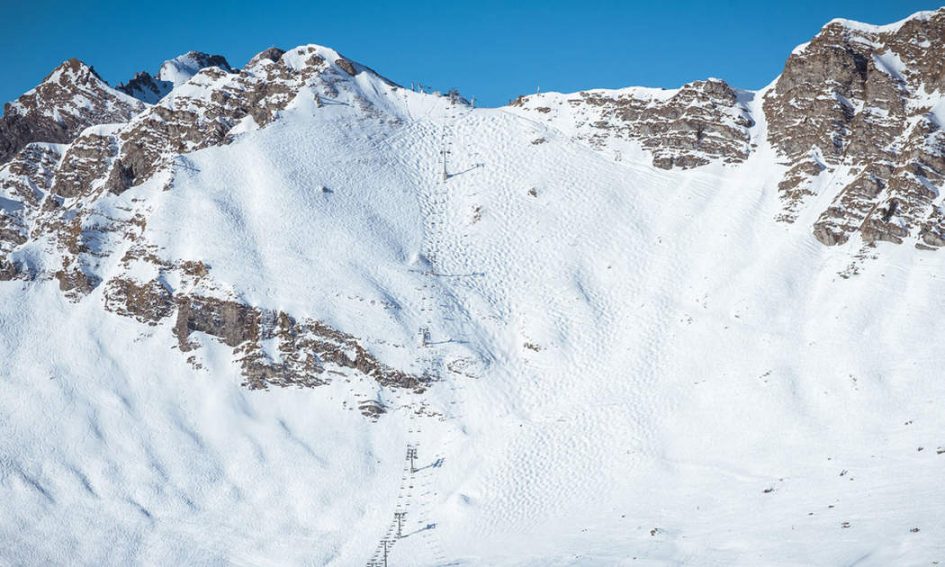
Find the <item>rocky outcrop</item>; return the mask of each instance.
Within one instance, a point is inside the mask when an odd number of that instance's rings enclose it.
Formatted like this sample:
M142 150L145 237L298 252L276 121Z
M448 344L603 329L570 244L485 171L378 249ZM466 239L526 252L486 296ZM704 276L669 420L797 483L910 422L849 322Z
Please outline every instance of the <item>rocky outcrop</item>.
M201 262L189 261L172 264L158 260L160 277L144 282L128 277L116 277L105 284L104 305L107 310L152 326L173 317L172 331L182 352L191 352L200 348L201 343L194 335L199 334L231 347L244 377L244 386L251 389L265 389L271 387L316 387L330 382L332 373L338 374L345 370L360 374L387 388L405 388L421 393L434 378L427 375L419 376L398 370L381 362L365 348L357 338L313 319L299 320L284 312L254 307L236 299L183 291L174 292L164 279L178 269L184 278L176 278L191 289L200 281L206 290L207 267ZM71 292L76 288L89 285L79 270L63 271L57 277L63 290ZM145 251L139 249L122 260L126 265L138 261L152 262L153 258ZM374 419L384 411L380 406L364 413Z
M206 334L233 348L241 365L245 380L244 385L251 389L263 389L273 386L315 387L330 381L325 373L327 368L348 369L361 373L385 387L409 388L420 393L433 378L415 376L395 369L381 363L362 346L356 338L315 320L298 321L284 312L264 310L231 300L189 294L176 296L177 315L174 331L182 351L190 351L200 346L191 340L191 333L198 332Z
M787 161L789 169L779 188L785 212L778 219L792 223L806 200L821 190L836 190L836 196L813 224L813 235L825 245L840 245L858 233L865 243L880 241L899 243L911 240L926 247L936 247L943 230L936 187L941 185L945 171L945 141L941 129L941 118L932 109L942 97L945 48L945 10L922 14L890 26L869 26L841 20L831 22L808 44L794 51L780 77L764 99L769 141Z
M92 68L75 59L70 59L62 64L43 80L41 84L5 106L4 115L0 120L0 164L9 160L19 151L32 142L70 143L82 130L92 125L125 122L145 108L142 103L111 88L98 76Z
M90 195L97 181L99 186L111 167L111 163L117 152L117 145L111 136L94 133L89 133L80 137L68 147L56 171L50 192L59 197L67 199Z
M258 336L260 314L257 310L237 302L218 299L210 297L190 296L177 297L177 317L173 332L178 339L180 349L185 352L197 347L189 339L192 332L201 332L216 337L228 346L235 347Z
M154 326L174 312L175 304L171 291L168 286L157 279L151 280L145 283L140 283L130 278L119 278L111 279L106 286L104 297L106 309L127 317L132 317L143 323Z
M750 128L754 123L747 106L748 95L741 95L724 81L709 79L688 84L676 91L631 88L615 91L583 91L574 95L552 93L521 97L512 103L511 110L527 114L530 118L548 122L601 150L618 148L614 141L634 141L651 154L653 165L665 169L687 169L704 165L716 160L731 164L744 161L750 153Z
M58 281L60 290L70 299L75 300L84 296L91 292L98 284L98 279L93 275L87 273L77 266L64 265L62 269L55 273L55 277Z

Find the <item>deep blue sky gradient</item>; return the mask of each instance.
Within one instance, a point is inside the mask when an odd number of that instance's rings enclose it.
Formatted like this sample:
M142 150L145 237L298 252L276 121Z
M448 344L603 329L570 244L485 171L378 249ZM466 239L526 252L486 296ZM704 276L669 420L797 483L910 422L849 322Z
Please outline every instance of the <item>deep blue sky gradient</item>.
M634 85L672 87L713 75L741 88L761 88L777 76L793 47L808 40L826 22L836 16L878 24L899 20L918 10L938 8L934 2L915 0L804 0L792 1L739 0L659 2L595 0L494 1L419 0L410 2L291 0L268 2L98 1L0 0L0 52L5 54L0 81L0 101L10 101L32 87L63 60L74 56L92 65L113 85L129 78L138 70L156 71L163 61L191 49L222 54L235 66L241 66L254 54L273 44L287 49L305 43L324 44L402 84L420 82L438 89L457 88L485 105L496 106L537 88L567 92L596 87L613 88Z

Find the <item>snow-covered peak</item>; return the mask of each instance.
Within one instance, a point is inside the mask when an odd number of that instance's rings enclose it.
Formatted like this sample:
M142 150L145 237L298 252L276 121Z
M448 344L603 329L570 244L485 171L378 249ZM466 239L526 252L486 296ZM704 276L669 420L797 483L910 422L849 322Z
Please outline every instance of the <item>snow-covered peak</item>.
M104 83L99 75L95 72L94 68L75 58L71 58L62 63L55 69L43 80L41 84L45 84L54 83L63 86L70 84L77 83L99 82Z
M20 96L17 100L6 105L4 115L0 122L0 163L4 162L28 143L37 142L65 143L70 141L86 127L97 124L126 121L145 108L139 101L110 87L91 67L76 59L69 59L52 71L39 85Z
M283 49L273 46L262 51L253 56L246 65L247 68L251 68L264 62L274 63L279 61L285 53Z
M331 67L336 68L353 77L367 71L376 76L381 76L367 67L345 57L332 48L316 44L305 44L297 47L283 54L280 59L290 70L299 71L312 66L314 63L323 61L328 63ZM385 79L386 82L391 82Z
M30 111L35 106L28 101L41 102L45 98L52 98L62 92L75 92L81 89L111 89L92 67L75 58L71 58L58 66L43 79L40 84L26 92L16 101L9 103L6 113L12 112L25 113Z
M149 104L155 104L169 94L174 88L187 82L201 70L210 67L216 67L228 72L234 71L224 57L220 55L211 55L196 51L190 51L184 54L164 62L156 75L152 75L145 71L137 73L133 79L116 87L120 91Z
M196 51L190 51L182 55L164 62L157 75L157 79L169 82L176 86L187 81L203 68L210 67L217 67L229 72L234 71L222 55L212 55Z

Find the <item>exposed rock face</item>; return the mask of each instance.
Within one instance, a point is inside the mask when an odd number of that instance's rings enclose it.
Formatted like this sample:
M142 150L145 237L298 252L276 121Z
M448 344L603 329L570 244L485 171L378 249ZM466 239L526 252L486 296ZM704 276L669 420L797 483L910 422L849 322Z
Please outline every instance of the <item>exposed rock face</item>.
M316 385L328 380L322 374L329 367L345 368L359 372L373 379L382 386L408 388L421 393L432 378L415 376L395 369L381 363L362 346L356 338L313 320L298 321L283 312L264 312L258 312L261 325L258 335L241 350L245 353L242 362L247 386L253 389L266 388L270 385L287 386L292 385L303 386ZM275 347L268 351L262 347L267 341Z
M80 268L76 267L64 266L63 269L55 273L55 277L58 281L60 290L71 299L76 299L88 294L98 283L97 278L93 275L89 275Z
M90 194L95 182L105 176L117 151L117 146L111 136L89 133L80 137L68 147L55 174L51 191L55 195L65 198L74 198Z
M175 293L160 278L140 283L133 278L120 277L108 281L104 295L105 309L153 326L174 315L173 331L182 352L189 352L199 348L201 344L193 339L193 333L202 333L234 349L234 356L241 366L246 386L251 389L265 389L271 386L315 387L330 382L330 376L325 371L346 369L360 373L386 387L410 389L421 393L433 377L412 375L384 365L365 349L356 338L315 320L298 321L285 312L260 309L235 300L192 293ZM63 272L56 275L63 290L68 291L87 284L80 271ZM206 267L200 262L185 262L178 266L182 271L196 273L197 278L206 278ZM375 418L383 412L383 408L364 414ZM165 264L162 271L173 270L174 266Z
M326 367L345 368L357 371L373 379L382 386L407 388L422 392L430 378L414 376L389 367L379 362L352 336L341 332L317 321L309 320L299 322L284 312L263 310L235 301L195 295L180 295L176 297L177 315L174 331L182 351L190 351L198 346L189 339L193 332L201 332L214 337L233 349L239 357L245 379L244 385L251 389L265 389L272 385L279 386L315 387L327 382Z
M45 78L42 83L13 102L5 106L4 115L0 120L0 164L5 163L29 143L38 142L69 143L86 127L98 124L126 122L145 107L142 103L111 88L90 67L75 59L70 59L61 65Z
M636 142L651 154L654 165L664 169L697 167L718 159L726 163L740 163L748 157L750 150L750 128L754 123L747 106L749 95L742 96L723 81L712 79L690 83L676 91L631 88L615 91L583 91L575 95L545 94L521 97L511 104L516 111L527 113L532 119L548 121L599 149L611 148L615 139Z
M177 299L178 309L177 321L174 328L174 332L178 339L182 351L192 350L196 346L189 342L190 333L197 331L217 337L228 346L235 347L258 336L260 315L257 310L233 301L226 301L210 297L185 296Z
M156 279L143 283L139 283L129 278L116 278L107 283L105 294L105 308L127 317L133 317L143 323L154 325L172 314L175 306L171 291L165 284Z
M764 99L769 141L787 159L790 169L779 187L785 209L779 220L793 222L804 202L833 177L844 181L833 200L814 223L813 235L825 245L843 244L856 232L868 243L880 240L899 243L909 240L924 247L938 247L945 232L935 187L941 185L945 171L945 138L941 130L941 116L933 109L942 100L945 47L945 11L939 9L890 26L870 26L842 21L830 22L810 43L792 53L780 78Z

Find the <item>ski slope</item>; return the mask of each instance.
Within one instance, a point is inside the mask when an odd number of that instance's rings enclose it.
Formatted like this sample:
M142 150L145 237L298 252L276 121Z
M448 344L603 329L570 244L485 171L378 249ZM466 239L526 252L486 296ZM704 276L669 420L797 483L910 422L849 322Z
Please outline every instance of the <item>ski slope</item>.
M227 292L253 305L318 319L360 337L382 361L412 371L432 370L442 378L423 394L384 389L351 373L317 389L244 390L230 349L205 336L193 365L176 350L171 321L151 328L103 310L102 288L73 305L49 282L0 284L0 501L0 565L366 565L389 534L395 510L406 510L404 533L389 550L388 565L928 565L945 560L945 417L937 338L943 330L943 256L885 244L854 278L839 276L850 262L849 249L818 245L803 217L793 225L775 223L782 167L767 144L759 96L750 103L758 149L741 165L664 171L630 152L619 161L511 109L478 109L373 81L359 85L381 113L365 114L347 101L318 100L305 89L270 127L243 132L234 143L189 154L176 162L170 191L159 178L106 200L104 211L148 210L143 236L165 260L201 259ZM355 411L360 400L378 399L391 409L375 423ZM404 462L407 446L418 449L415 472ZM124 270L115 256L102 261L114 276Z

